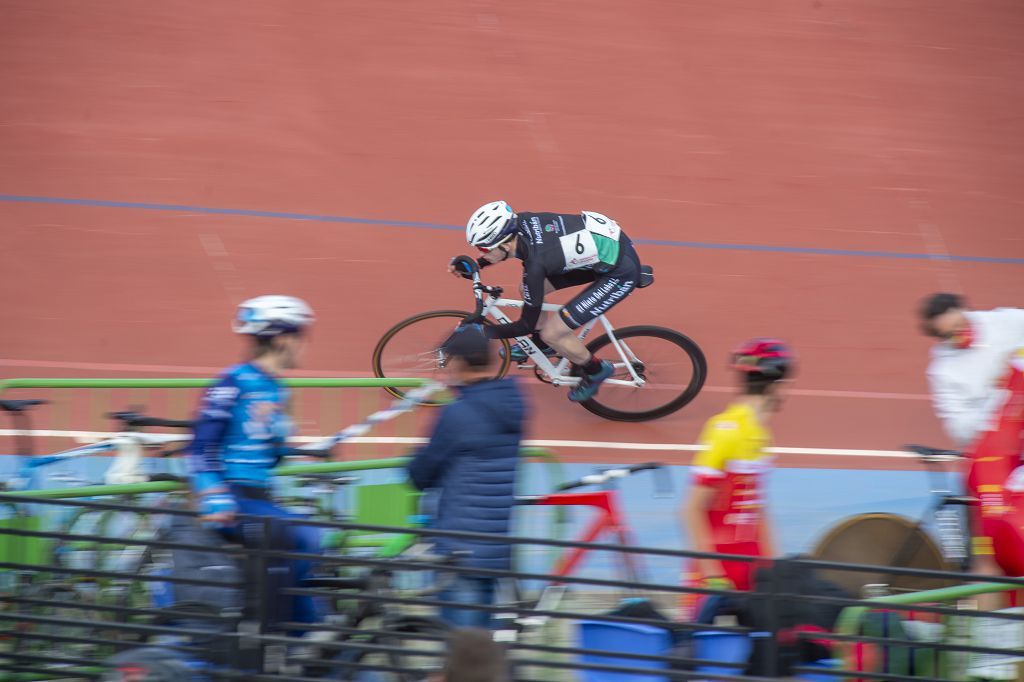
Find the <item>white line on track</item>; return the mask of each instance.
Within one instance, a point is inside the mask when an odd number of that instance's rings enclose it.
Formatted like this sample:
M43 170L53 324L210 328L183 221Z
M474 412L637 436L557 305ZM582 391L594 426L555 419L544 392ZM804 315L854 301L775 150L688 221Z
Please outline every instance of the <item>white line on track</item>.
M540 439L523 441L525 446L540 447L590 449L694 452L700 450L701 446L697 444L615 442ZM915 459L916 455L901 451L819 448L775 447L767 449L770 453L780 455L814 455L855 458L859 457ZM36 437L47 437L70 438L83 443L95 442L116 435L111 432L60 430L33 430L28 433ZM426 442L426 438L412 437L356 437L347 442L355 444L373 444L416 445ZM0 436L15 436L25 432L12 429L0 429ZM304 436L292 439L298 442L317 442L321 437Z
M62 369L86 371L156 373L186 374L211 377L222 371L223 367L214 367L117 363L79 362L0 358L0 367ZM803 388L793 387L786 390L787 395L795 397L921 401L929 400L928 394ZM288 372L290 376L316 378L330 376L353 378L372 377L371 373L364 371L342 370L297 370ZM701 391L713 393L731 393L736 390L730 387L705 385Z

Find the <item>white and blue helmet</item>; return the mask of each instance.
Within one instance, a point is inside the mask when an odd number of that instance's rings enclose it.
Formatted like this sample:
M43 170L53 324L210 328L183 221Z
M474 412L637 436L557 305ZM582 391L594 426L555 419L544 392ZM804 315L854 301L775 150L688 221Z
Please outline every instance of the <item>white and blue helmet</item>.
M467 242L471 245L479 248L488 249L495 247L511 238L516 228L515 219L516 215L509 204L504 201L496 201L487 203L476 210L468 221L466 234Z
M275 336L279 334L297 332L311 325L314 320L313 310L306 302L296 297L280 295L264 295L244 301L239 306L233 325L234 333L264 337Z

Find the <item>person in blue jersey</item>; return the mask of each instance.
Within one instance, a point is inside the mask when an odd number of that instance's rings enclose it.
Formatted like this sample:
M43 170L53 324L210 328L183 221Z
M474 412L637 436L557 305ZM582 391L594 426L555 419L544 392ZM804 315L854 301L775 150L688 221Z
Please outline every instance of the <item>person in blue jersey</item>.
M286 441L293 429L288 411L289 393L279 378L280 372L297 367L306 342L306 333L314 319L313 311L303 300L289 296L271 295L251 299L240 304L232 330L251 339L246 360L225 370L203 395L195 422L189 458L193 489L197 497L200 520L219 531L227 540L249 547L262 547L264 528L269 528L271 547L278 550L314 553L321 547L317 529L297 523L299 518L274 505L271 495L271 471L286 452ZM310 562L270 560L266 576L254 576L256 561L247 568L247 584L266 584L269 594L249 594L249 609L256 599L265 599L271 621L315 622L319 617L316 601L309 597L279 598L278 590L297 585L311 570ZM235 518L239 514L280 518L281 522L266 524L259 519Z

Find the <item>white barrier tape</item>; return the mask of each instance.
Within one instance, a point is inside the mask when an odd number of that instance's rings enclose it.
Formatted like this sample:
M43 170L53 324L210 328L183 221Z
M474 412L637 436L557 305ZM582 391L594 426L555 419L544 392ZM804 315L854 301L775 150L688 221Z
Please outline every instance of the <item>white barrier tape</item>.
M444 388L443 384L432 382L421 387L411 390L401 398L396 400L388 407L371 414L361 422L347 427L331 436L300 448L300 450L327 450L341 442L364 435L374 426L410 411L417 405L435 393Z

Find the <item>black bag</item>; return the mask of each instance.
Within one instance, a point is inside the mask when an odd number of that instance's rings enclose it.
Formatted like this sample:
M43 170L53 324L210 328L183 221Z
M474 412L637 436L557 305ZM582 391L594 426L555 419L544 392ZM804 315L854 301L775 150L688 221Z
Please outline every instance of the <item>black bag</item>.
M768 654L768 643L765 638L755 638L746 674L764 676L771 674L789 675L793 666L829 658L830 650L824 646L796 635L801 631L818 631L831 632L844 606L805 599L790 597L769 599L749 599L741 615L740 624L752 628L756 631L768 632L776 628L777 654L776 669L772 671ZM803 596L816 596L852 598L850 594L836 584L818 577L811 567L800 562L787 560L774 563L771 567L757 569L754 579L754 593L767 594L772 592Z
M211 585L200 585L172 582L154 582L150 587L153 606L163 610L157 612L154 624L178 626L184 630L199 633L206 632L210 635L191 634L182 643L195 647L195 658L211 663L225 663L235 655L235 640L223 634L236 628L243 615L244 589L244 575L240 559L235 555L215 551L226 543L221 535L205 527L195 517L175 516L159 537L163 541L196 546L197 549L176 548L163 551L164 556L158 560L156 574L174 578L198 579L215 583Z
M211 548L210 550L196 549L173 549L168 552L169 564L164 572L171 578L187 578L222 583L226 585L199 585L170 582L160 585L167 592L154 600L158 606L169 606L176 603L188 602L202 604L220 610L240 610L243 604L243 590L237 586L243 583L244 575L241 564L236 556L215 550L226 543L219 534L205 527L195 518L176 515L162 535L164 541Z

